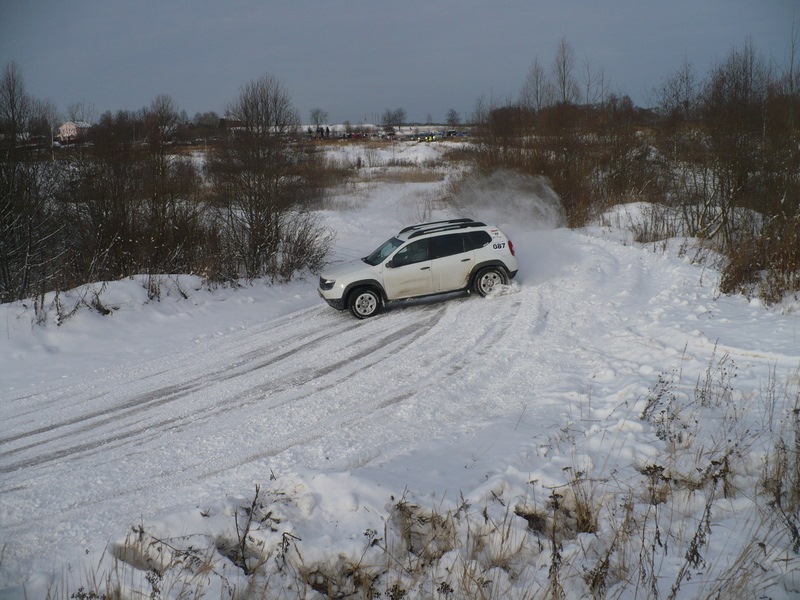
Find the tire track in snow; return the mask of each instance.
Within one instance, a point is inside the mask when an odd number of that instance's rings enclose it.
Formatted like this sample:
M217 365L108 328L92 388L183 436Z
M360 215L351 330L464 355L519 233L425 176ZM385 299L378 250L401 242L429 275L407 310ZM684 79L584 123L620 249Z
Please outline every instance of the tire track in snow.
M477 331L477 339L482 339L481 352L476 352L474 346L461 350L456 348L453 352L441 352L437 360L427 361L424 366L411 363L407 355L415 353L423 338L429 338L434 344L439 334L437 327L451 327L458 322L458 300L432 307L424 306L421 311L426 318L412 323L356 355L360 359L373 358L366 365L354 364L352 369L346 369L352 359L344 359L330 369L330 373L347 372L321 387L304 390L299 396L282 400L270 408L276 409L293 402L312 399L327 391L335 390L352 376L362 379L381 372L385 361L391 359L408 364L406 368L409 376L403 386L364 402L342 405L341 410L323 422L326 433L318 433L320 425L316 422L301 428L281 443L273 443L265 449L202 475L202 479L211 478L225 471L274 457L295 447L302 447L311 441L323 439L330 433L361 422L370 422L376 418L376 413L410 400L434 386L446 386L448 380L455 378L463 366L455 369L446 369L448 364L456 363L460 364L473 358L475 362L483 362L482 355L501 341L507 330L515 325L522 302L518 300L505 304L504 298L500 305L507 308L489 323L486 329ZM486 300L471 298L463 300L475 309L477 304ZM373 352L378 349L383 350L382 356L375 357ZM402 339L401 345L393 343ZM420 371L422 376L412 376ZM431 317L425 314L433 310ZM419 311L418 307L407 310ZM405 310L398 306L397 311Z
M287 329L293 337L280 341L280 347L272 353L268 350L266 360L263 346L237 357L223 367L216 367L194 380L180 384L170 384L139 395L120 404L107 408L93 410L41 427L0 438L0 448L5 444L32 436L39 435L102 417L113 417L128 416L141 411L131 410L139 408L143 410L162 404L163 399L169 401L181 398L187 394L201 388L204 384L222 379L235 377L247 372L288 358L332 333L326 332L310 339L304 331L299 333L292 329ZM127 381L120 382L115 373L95 385L104 385L107 389L89 397L87 401L99 400L113 394L114 388ZM46 402L68 402L86 390L81 384L61 389L56 397ZM172 378L176 367L137 377L139 381L153 380L160 386L159 378ZM63 436L89 431L98 425L107 423L108 419L68 433ZM351 324L345 323L332 329L334 335L351 328ZM297 345L286 349L288 345L299 340L306 340ZM138 375L140 369L148 367L147 362L134 371ZM261 358L261 363L254 367L249 364ZM41 407L34 407L30 412L37 413L41 412ZM36 396L28 394L26 398L34 400ZM154 363L163 364L163 359L157 359ZM280 328L276 330L269 333L280 333ZM217 353L210 353L213 360Z
M119 433L102 435L90 441L44 453L38 453L35 457L5 464L0 461L0 474L66 459L73 455L86 453L101 447L108 450L125 444L120 444L145 433L151 434L193 420L204 422L232 409L258 403L265 393L278 394L307 385L348 365L360 368L360 362L371 357L379 350L384 350L384 360L392 352L410 345L440 318L444 309L440 308L424 321L413 323L397 330L390 330L378 338L371 331L365 330L354 340L358 353L320 366L298 378L295 371L291 369L275 380L256 385L208 410L185 414L133 429L126 427ZM39 429L0 440L0 445L35 435L53 432L65 427L86 421L93 421L78 429L65 432L0 453L0 460L4 460L17 454L79 435L84 440L88 433L123 418L130 417L153 410L204 391L210 387L224 381L237 379L269 367L279 366L284 361L318 344L322 338L335 339L327 332L294 345L288 350L264 354L256 351L249 352L247 359L236 364L235 368L221 368L195 381L168 386L130 399L115 408L79 416L69 422ZM290 397L268 407L270 409L336 386L348 375L344 375L319 389L311 389L297 397ZM348 322L347 331L360 327L357 322ZM325 352L328 357L337 359L340 352ZM364 340L370 340L370 344L362 348ZM373 368L380 361L369 364ZM301 333L294 338L306 337Z

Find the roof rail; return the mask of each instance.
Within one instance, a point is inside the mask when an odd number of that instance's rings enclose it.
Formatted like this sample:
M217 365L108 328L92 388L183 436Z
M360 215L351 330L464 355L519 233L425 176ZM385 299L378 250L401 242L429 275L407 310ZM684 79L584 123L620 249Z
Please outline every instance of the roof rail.
M485 223L474 221L468 219L460 222L443 225L437 227L413 232L407 237L410 239L427 234L473 227L482 227L486 226Z
M401 230L398 235L406 232L434 225L449 224L475 222L469 218L457 218L459 219L454 219L438 221L431 222L418 224L406 227Z

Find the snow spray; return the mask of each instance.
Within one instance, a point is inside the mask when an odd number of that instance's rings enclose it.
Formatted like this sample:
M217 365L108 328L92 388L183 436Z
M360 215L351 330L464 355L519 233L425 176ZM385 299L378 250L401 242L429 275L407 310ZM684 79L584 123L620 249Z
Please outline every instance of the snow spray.
M527 176L504 170L499 170L486 177L472 178L463 181L453 195L453 200L457 210L464 216L496 224L501 228L505 225L512 225L515 230L525 229L534 230L555 229L566 225L565 213L559 197L550 185L549 180L542 176Z

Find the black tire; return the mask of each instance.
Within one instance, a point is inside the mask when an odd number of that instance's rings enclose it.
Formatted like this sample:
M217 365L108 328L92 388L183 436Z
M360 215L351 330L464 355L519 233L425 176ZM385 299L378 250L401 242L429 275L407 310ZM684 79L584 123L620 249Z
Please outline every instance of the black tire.
M381 300L380 296L375 290L365 287L360 287L351 292L348 298L348 307L352 315L360 320L374 316L379 310L381 306Z
M473 281L473 290L482 297L486 296L499 285L508 285L509 279L504 269L500 267L486 267L478 272Z

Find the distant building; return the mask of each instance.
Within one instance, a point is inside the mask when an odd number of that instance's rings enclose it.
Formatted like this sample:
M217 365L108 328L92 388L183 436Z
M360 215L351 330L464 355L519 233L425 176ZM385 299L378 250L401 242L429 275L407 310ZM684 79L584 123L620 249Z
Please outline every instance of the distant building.
M245 129L245 122L235 119L225 117L219 119L219 131L225 136L232 137L236 137L237 133L242 133Z
M67 121L59 127L59 131L56 137L59 142L66 143L74 142L79 140L86 136L91 126L89 123L82 121Z

